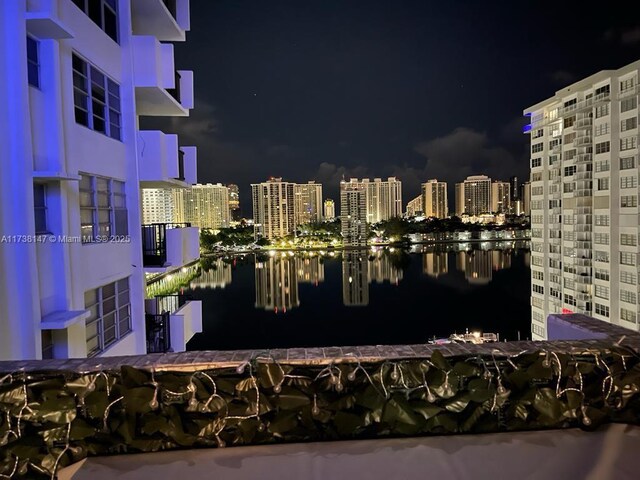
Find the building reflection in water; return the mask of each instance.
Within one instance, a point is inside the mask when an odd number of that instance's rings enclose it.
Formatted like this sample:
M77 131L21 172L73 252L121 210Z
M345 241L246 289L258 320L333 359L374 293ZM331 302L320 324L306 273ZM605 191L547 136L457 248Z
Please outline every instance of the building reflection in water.
M298 281L296 269L296 258L287 256L284 252L281 256L276 255L272 256L265 260L260 260L256 259L255 266L255 286L256 298L255 307L267 310L272 310L276 313L285 312L300 305L298 293Z
M448 252L428 252L423 254L422 265L423 263L423 273L433 278L437 278L441 275L448 273Z
M481 250L470 250L458 252L456 261L458 270L464 272L466 280L473 285L485 285L491 282L493 271L497 271L511 267L511 251L493 250L494 251Z
M345 306L366 306L369 302L369 291L368 287L369 281L369 263L367 255L369 253L363 249L358 251L345 251L342 258L342 274L343 302Z
M308 257L296 257L297 280L301 283L308 283L317 286L319 283L324 281L324 264L320 256L312 256Z
M221 258L217 258L206 262L202 262L202 271L200 275L190 283L190 289L196 289L200 288L207 289L212 289L223 288L232 282L232 265Z

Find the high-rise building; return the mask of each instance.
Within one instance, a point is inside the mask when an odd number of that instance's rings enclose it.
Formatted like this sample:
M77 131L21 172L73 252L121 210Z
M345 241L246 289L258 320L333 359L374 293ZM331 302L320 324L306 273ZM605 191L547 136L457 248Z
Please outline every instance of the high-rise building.
M550 313L577 312L638 331L638 205L638 76L640 72L640 60L617 70L605 70L581 80L556 92L553 96L525 110L532 123L525 128L531 139L531 208L532 242L531 270L532 278L532 335L534 339L546 339L545 320Z
M235 222L240 221L241 217L241 212L239 198L239 190L238 185L234 184L228 184L227 187L229 191L229 200L230 220Z
M140 116L188 116L193 106L193 72L175 70L173 41L184 41L189 25L188 0L176 0L172 12L162 2L118 1L0 1L0 59L0 100L0 146L0 223L3 235L36 238L43 241L2 244L0 251L0 360L145 354L153 341L145 324L145 271L167 271L198 259L198 228L173 229L166 224L142 227L140 186L160 188L196 182L196 147L179 147L177 136L138 128ZM171 348L177 351L185 348L173 330ZM185 318L200 305L197 301L183 311Z
M330 199L326 199L324 202L324 220L326 221L330 221L334 220L336 216L335 209L335 204L334 200Z
M306 184L295 184L294 189L294 200L295 226L312 223L317 223L322 221L322 185L309 180Z
M142 188L142 220L143 224L163 223L171 223L176 221L176 211L173 192L172 189L164 188Z
M423 213L425 217L434 217L442 219L446 218L448 214L447 183L445 182L440 182L436 179L431 179L421 185L423 208Z
M173 193L175 199L175 203L181 205L182 208L177 209L179 214L176 219L177 222L188 222L192 225L205 229L217 229L228 227L230 223L229 190L227 187L221 184L209 184L196 184L184 189L174 189Z
M505 213L503 214L511 213L511 197L510 188L511 186L509 182L493 181L491 185L491 212L494 213Z
M522 205L522 213L526 216L530 216L531 212L531 182L524 182L520 187L520 201Z
M256 239L262 238L271 239L284 237L295 232L294 199L294 183L284 181L280 178L271 177L267 182L252 185L252 194L254 229Z
M410 218L415 216L422 215L423 211L423 203L421 195L408 202L406 209L406 217Z
M519 189L518 178L517 176L513 176L509 178L510 188L511 199L512 205L517 201L520 199L519 194Z
M468 214L473 216L491 212L491 179L483 175L470 176L461 183L456 183L456 215Z
M361 184L365 192L366 217L368 223L375 223L395 217L401 217L403 212L402 197L402 182L395 177L389 177L386 181L379 178L358 180L353 178L349 180L349 184Z
M340 186L340 208L341 232L343 239L344 245L366 245L368 233L366 201L366 186L363 182L359 182L352 178L349 182L341 181Z

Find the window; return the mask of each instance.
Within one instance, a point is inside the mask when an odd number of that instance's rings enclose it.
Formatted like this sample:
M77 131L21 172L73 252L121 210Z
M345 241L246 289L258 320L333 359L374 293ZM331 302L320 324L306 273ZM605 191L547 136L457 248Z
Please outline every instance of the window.
M532 265L539 266L543 266L544 262L544 261L543 257L539 256L532 255L531 260Z
M543 308L544 300L538 297L531 297L531 305L538 308Z
M542 181L542 172L531 173L531 181L534 182L538 181Z
M609 124L610 123L606 122L595 126L595 133L594 131L595 136L599 136L610 133L609 132Z
M534 139L539 138L543 136L543 129L537 129L532 132L532 139Z
M538 186L536 187L532 187L531 190L531 194L534 195L543 195L544 191L544 187L542 186Z
M609 316L609 308L608 306L595 303L595 313L608 318Z
M533 144L531 148L532 149L532 153L537 153L543 151L544 145L542 142L541 143Z
M606 85L601 87L600 87L595 90L595 96L598 97L605 97L609 95L610 91L610 85Z
M595 112L596 118L600 118L609 115L609 102L604 104L596 107Z
M542 159L540 158L535 158L531 159L531 168L533 168L540 167L542 164Z
M637 207L637 197L636 195L633 195L629 196L621 196L620 201L620 206L623 207Z
M595 225L598 226L609 226L609 216L607 215L595 215Z
M563 123L563 127L566 128L572 127L574 125L576 117L574 116L570 117L568 117L564 119Z
M624 320L628 322L636 323L636 313L630 310L629 310L622 308L620 310L620 316L621 320Z
M620 178L620 184L621 188L625 189L626 188L635 188L637 185L637 177L633 176L625 176Z
M575 281L568 278L565 278L564 281L564 287L565 289L574 290L575 288Z
M54 345L52 331L50 330L41 330L42 352L42 360L50 359L54 359Z
M595 147L595 152L596 154L605 153L610 151L610 143L611 142L607 141L605 142L597 143Z
M540 271L533 270L532 273L532 277L534 280L538 280L543 281L544 279L544 273Z
M609 238L610 238L608 233L602 233L596 232L594 235L594 243L597 244L608 245L609 243Z
M74 0L72 1L101 29L111 38L118 43L118 30L117 25L118 21L117 0Z
M595 251L594 254L594 260L598 262L607 263L609 263L609 253L605 251Z
M633 89L633 88L635 84L635 78L631 77L620 82L620 93L624 93L628 90Z
M534 334L542 338L545 338L546 336L545 332L545 328L534 323L532 323L532 334Z
M637 97L634 96L623 100L620 103L620 107L621 113L623 113L631 110L637 108Z
M562 141L561 138L557 138L549 142L549 149L553 149L554 147L558 147L562 145Z
M564 136L563 142L566 146L567 145L573 142L576 138L576 132L574 132ZM575 150L573 152L575 155Z
M533 292L541 294L544 294L544 287L540 285L536 284L532 284L532 288Z
M576 171L576 167L575 165L571 165L564 168L564 176L569 176L574 175Z
M635 157L623 157L625 158L620 158L620 170L630 169L635 168Z
M601 178L597 179L597 189L600 191L609 190L609 178Z
M623 151L632 149L637 148L637 136L632 136L628 137L622 138L620 140L620 150Z
M73 54L72 58L73 72L75 119L77 123L81 124L95 131L100 132L117 140L121 139L120 93L119 85L78 56Z
M636 255L635 253L627 252L620 252L620 264L623 265L629 265L634 266L636 263Z
M44 184L34 184L34 201L35 223L35 233L37 234L48 233L47 226L47 218L46 195L46 188Z
M599 285L595 285L595 296L600 298L607 299L609 298L609 288L605 286Z
M536 322L540 323L544 323L544 317L542 313L541 312L533 311L532 314L532 319Z
M541 200L532 200L531 203L531 209L534 210L539 210L543 209L543 204L545 203Z
M637 244L637 238L635 234L626 234L622 233L624 234L620 234L620 243L621 245L630 246L636 246Z
M595 171L598 172L609 171L610 167L609 160L604 160L600 161L596 161L595 164Z
M609 281L610 277L609 270L605 269L595 269L595 278L601 280Z
M628 303L635 304L637 303L637 298L635 293L633 292L628 291L624 290L620 290L620 300Z
M620 274L620 282L626 284L635 285L637 280L636 279L636 274L629 272L625 271L621 271Z
M564 297L564 303L569 305L576 306L576 301L573 295L567 294L565 294Z
M83 243L91 243L98 239L102 241L115 235L128 235L128 220L123 182L106 178L87 175L82 175L80 182L81 233Z
M28 84L38 88L40 87L39 56L39 42L30 36L26 36L27 48L27 62Z
M625 131L637 128L637 117L632 117L621 121L621 131Z
M87 356L91 357L101 352L131 331L131 319L129 285L128 277L95 289L85 292L85 309L89 310L90 314L86 321Z

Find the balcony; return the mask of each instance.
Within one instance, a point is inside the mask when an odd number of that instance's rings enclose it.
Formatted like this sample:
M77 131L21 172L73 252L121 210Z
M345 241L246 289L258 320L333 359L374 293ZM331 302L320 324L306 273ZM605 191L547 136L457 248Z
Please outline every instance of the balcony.
M202 332L202 302L191 300L184 295L176 294L172 295L161 295L145 300L145 307L147 322L147 353L185 352L187 342L197 333Z
M176 71L174 65L174 54L173 45L160 43L154 36L133 36L131 40L133 52L134 66L134 79L137 114L144 116L187 116L194 105L193 86L193 71Z
M57 40L73 38L73 34L69 28L60 18L60 4L62 0L27 0L26 23L27 32L40 39L52 39Z
M132 27L134 35L148 35L156 37L159 41L185 41L186 35L186 31L190 30L189 0L136 0L131 3Z
M100 366L90 359L1 362L0 371L5 402L0 404L3 419L21 433L7 436L0 459L0 473L8 477L17 464L26 478L101 479L120 477L166 479L175 477L276 478L282 468L295 478L424 478L426 464L434 478L509 478L522 474L523 467L519 460L531 462L529 470L541 478L633 478L640 441L636 427L640 413L638 379L640 334L581 315L549 315L544 326L550 341L473 344L372 346L259 351L193 352L101 359ZM369 462L358 462L345 471L345 455L369 456ZM227 445L236 448L208 450L183 450ZM414 460L409 470L400 458L407 455ZM112 455L123 452L156 452L142 455ZM325 469L340 462L339 474ZM312 473L323 462L328 462L323 472ZM15 407L28 402L28 413ZM88 461L64 468L89 456ZM339 444L328 440L351 440ZM595 449L586 454L586 444Z
M193 262L199 258L199 228L191 227L189 223L158 223L142 225L143 264L147 273L163 273L173 268L177 268Z
M166 188L185 187L192 184L197 183L197 152L196 147L178 147L178 135L164 133L160 131L149 131L143 130L138 132L138 156L140 183L142 188Z

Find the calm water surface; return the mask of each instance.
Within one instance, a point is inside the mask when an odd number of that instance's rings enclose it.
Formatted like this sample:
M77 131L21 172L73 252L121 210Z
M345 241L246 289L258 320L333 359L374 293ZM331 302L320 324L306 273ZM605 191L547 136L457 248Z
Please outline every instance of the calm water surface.
M531 320L529 254L527 242L416 246L406 251L390 249L337 252L273 252L266 254L204 259L202 275L193 281L185 293L203 301L203 332L195 336L187 345L190 350L264 349L271 348L424 343L434 337L445 337L468 328L501 334L500 339L529 338Z

